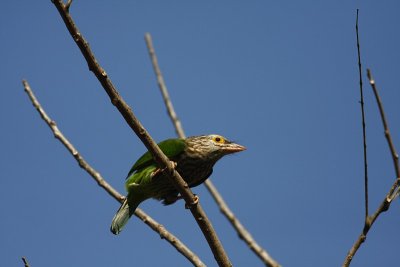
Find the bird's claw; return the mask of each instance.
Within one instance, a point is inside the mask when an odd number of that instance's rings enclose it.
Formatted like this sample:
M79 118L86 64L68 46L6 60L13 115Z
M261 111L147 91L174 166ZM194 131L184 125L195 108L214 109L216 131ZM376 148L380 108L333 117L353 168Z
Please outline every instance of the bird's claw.
M177 162L173 161L170 161L170 162L173 166L173 168L176 168L177 166Z
M155 170L150 174L152 179L154 177L156 176L156 175L165 171L169 168L167 167L166 167L162 169L158 168ZM171 161L169 162L171 163L173 168L175 169L177 165L177 162Z
M194 198L193 198L191 203L185 203L185 208L188 209L189 209L198 204L199 200L199 197L196 195L194 195Z

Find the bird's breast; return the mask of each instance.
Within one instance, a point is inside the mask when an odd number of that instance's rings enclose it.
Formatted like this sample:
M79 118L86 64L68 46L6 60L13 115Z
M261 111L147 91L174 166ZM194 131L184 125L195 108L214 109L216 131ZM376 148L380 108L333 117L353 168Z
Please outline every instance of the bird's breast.
M180 159L177 163L176 169L189 186L192 186L193 184L197 184L205 180L209 176L212 171L213 166L215 162L208 161L201 158L187 157Z

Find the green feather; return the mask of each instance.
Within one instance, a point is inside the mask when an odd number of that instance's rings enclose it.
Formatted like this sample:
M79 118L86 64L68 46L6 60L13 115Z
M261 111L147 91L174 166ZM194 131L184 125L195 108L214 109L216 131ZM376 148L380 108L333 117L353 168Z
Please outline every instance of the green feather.
M158 169L150 152L146 152L140 157L129 171L125 185L128 194L127 199L120 208L114 217L111 226L111 231L115 234L119 234L140 203L154 195L154 189L152 186L153 176L152 174ZM177 156L183 152L186 146L184 139L169 139L159 143L158 145L162 151L169 159Z
M175 157L176 156L183 152L186 146L184 139L181 139L178 138L174 139L168 139L163 141L159 143L158 144L159 147L165 155L169 158ZM134 172L151 165L155 163L150 152L147 151L147 152L142 155L136 162L130 170L128 174L127 178Z

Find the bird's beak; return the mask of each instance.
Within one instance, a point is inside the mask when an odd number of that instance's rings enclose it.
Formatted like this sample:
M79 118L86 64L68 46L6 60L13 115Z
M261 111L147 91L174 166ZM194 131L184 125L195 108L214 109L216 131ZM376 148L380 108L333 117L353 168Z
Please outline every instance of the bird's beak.
M232 153L234 153L246 150L246 147L240 145L235 143L232 143L224 147L224 151L229 154Z

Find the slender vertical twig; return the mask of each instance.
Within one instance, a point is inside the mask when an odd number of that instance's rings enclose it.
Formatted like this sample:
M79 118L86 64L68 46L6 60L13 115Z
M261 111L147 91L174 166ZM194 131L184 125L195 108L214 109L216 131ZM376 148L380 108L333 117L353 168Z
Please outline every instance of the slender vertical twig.
M86 171L98 184L101 187L110 195L119 202L122 203L125 197L116 191L94 168L90 166L68 139L65 137L56 124L56 122L49 117L35 96L30 86L27 81L23 81L24 89L36 110L37 110L41 117L49 127L53 133L56 139L58 139L76 160L80 167ZM165 227L160 224L140 209L138 207L135 212L135 216L139 218L152 229L160 235L164 239L168 241L172 245L195 266L204 267L204 263L184 244L176 237L171 233L165 229Z
M30 267L30 266L26 258L24 257L22 257L22 260L24 264L24 267Z
M358 23L359 13L359 9L357 9L356 22L356 33L357 43L358 65L359 76L360 98L360 102L362 118L362 123L363 143L363 147L364 169L364 176L365 198L365 222L367 222L369 214L368 207L368 175L367 156L367 152L366 129L365 117L364 100L363 92L362 71L361 58L360 51L359 32Z
M369 82L374 92L375 96L380 112L381 117L385 132L385 136L387 140L394 163L396 175L396 179L394 183L376 211L370 217L369 215L362 232L361 233L349 251L342 266L346 267L349 266L351 261L363 242L364 242L369 231L374 223L381 214L389 209L392 202L395 196L400 184L400 172L398 162L398 155L391 137L382 102L377 90L375 82L369 69L368 68L367 73L369 80Z
M255 241L255 240L230 209L210 179L205 181L205 185L211 195L219 207L224 216L225 216L237 232L239 236L250 248L266 265L275 267L280 265ZM164 102L166 106L168 114L173 124L177 134L181 139L186 137L181 123L177 116L167 89L167 87L159 66L157 57L150 33L145 33L145 39L149 54L157 80L158 85L163 97Z
M52 0L64 22L71 36L74 40L86 60L90 70L97 78L108 95L112 103L118 110L124 118L127 123L146 147L151 154L158 167L166 174L171 182L183 198L207 241L210 248L219 266L232 266L232 265L211 223L201 206L198 198L194 195L185 181L175 169L173 164L165 155L151 137L147 131L135 115L129 106L119 94L106 72L97 61L88 43L79 31L64 4L62 0Z

